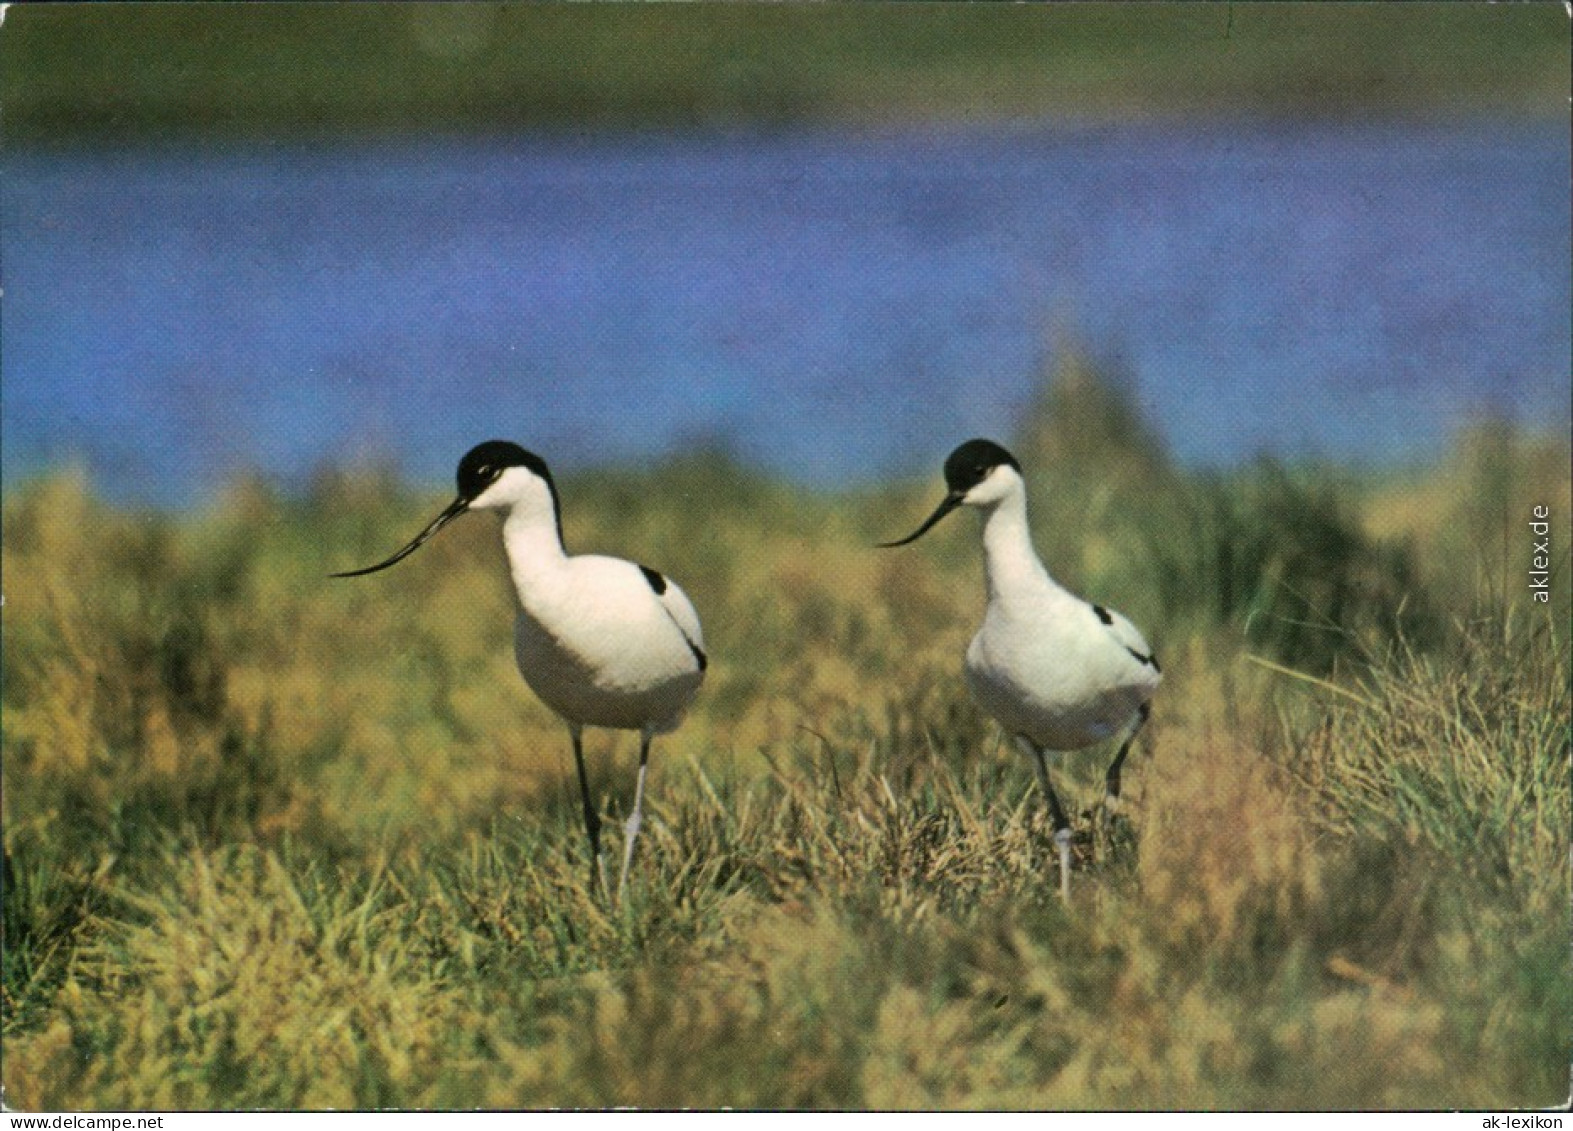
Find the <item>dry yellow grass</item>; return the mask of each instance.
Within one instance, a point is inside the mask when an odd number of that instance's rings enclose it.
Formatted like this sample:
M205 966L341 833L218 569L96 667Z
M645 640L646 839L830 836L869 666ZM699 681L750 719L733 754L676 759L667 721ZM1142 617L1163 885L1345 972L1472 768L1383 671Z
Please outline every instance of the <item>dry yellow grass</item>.
M1119 504L1097 504L1166 531L1164 547L1116 522L1103 549L1082 554L1075 522L1054 525L1045 556L1142 620L1166 661L1156 718L1130 762L1125 810L1108 823L1085 813L1071 908L1054 896L1047 828L1031 774L968 701L957 671L982 598L972 534L959 528L919 555L873 553L892 512L922 509L921 487L833 498L797 492L712 460L569 480L571 545L646 555L680 578L701 609L715 660L692 718L659 749L628 906L609 909L590 891L566 737L511 669L508 595L488 523L464 524L374 587L325 581L327 571L398 540L428 504L383 481L326 479L304 500L241 484L221 509L180 520L108 510L70 476L7 493L4 546L5 1091L20 1108L507 1106L1438 1108L1553 1104L1564 1098L1569 1030L1567 545L1561 536L1553 608L1528 604L1513 573L1477 588L1479 559L1446 551L1455 517L1494 498L1464 454L1463 492L1434 492L1409 527L1381 489L1357 492L1349 516L1275 469L1201 483L1159 463L1134 469ZM1348 572L1308 598L1341 601L1374 578L1431 610L1412 622L1351 599L1312 633L1276 631L1264 578L1295 577L1264 536L1255 589L1206 593L1221 536L1313 523L1344 539L1315 568ZM595 788L609 817L627 806L634 746L601 738L590 747ZM1515 440L1492 456L1514 476L1507 508L1543 488L1566 506L1566 471L1541 486L1549 458ZM1096 808L1104 751L1069 758L1062 780L1076 814ZM1160 552L1184 577L1160 579L1137 568Z

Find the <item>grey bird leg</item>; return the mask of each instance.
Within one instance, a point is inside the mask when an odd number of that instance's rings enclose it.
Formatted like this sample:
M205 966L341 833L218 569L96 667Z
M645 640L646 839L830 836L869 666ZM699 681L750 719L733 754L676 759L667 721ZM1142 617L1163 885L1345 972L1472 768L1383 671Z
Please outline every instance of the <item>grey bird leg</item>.
M625 847L616 903L622 904L627 879L634 852L636 840L642 823L642 809L644 789L651 738L650 732L643 732L641 738L641 750L633 812L625 824Z
M1070 825L1050 781L1045 753L1034 744L1031 748L1034 755L1039 782L1049 807L1054 830L1053 838L1058 850L1060 873L1060 893L1063 900L1069 902L1070 848L1072 839Z
M1112 808L1112 803L1120 797L1122 766L1136 736L1150 716L1150 703L1143 703L1139 709L1136 723L1120 748L1106 774L1106 808Z
M586 767L582 750L582 728L570 725L570 731L582 797L584 820L592 857L591 885L604 893L607 889L604 861L601 850L600 839L601 820L592 800Z

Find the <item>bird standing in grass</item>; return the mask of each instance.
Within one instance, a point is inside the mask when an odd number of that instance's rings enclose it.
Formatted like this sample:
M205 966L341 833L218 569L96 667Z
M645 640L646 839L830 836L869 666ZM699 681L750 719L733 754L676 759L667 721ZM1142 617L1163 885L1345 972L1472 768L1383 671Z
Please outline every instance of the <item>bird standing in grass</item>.
M1112 800L1119 796L1121 768L1136 734L1148 717L1151 699L1162 679L1158 660L1137 629L1123 616L1073 595L1050 577L1033 547L1028 526L1025 484L1018 461L1004 447L985 439L973 439L955 448L943 466L948 493L930 517L908 538L880 545L883 549L912 543L957 507L970 506L982 509L987 605L983 622L966 653L965 671L973 697L1033 759L1051 817L1059 856L1061 896L1069 899L1071 827L1050 780L1046 752L1079 749L1127 732L1106 774L1106 796Z
M581 739L585 727L637 730L641 733L640 761L632 813L627 820L617 899L621 904L641 822L646 771L653 736L675 729L701 684L707 664L699 618L692 603L676 584L649 567L606 556L568 554L562 534L559 499L550 471L540 457L507 441L488 441L465 453L457 468L458 497L404 548L376 565L331 575L337 577L360 576L390 567L411 554L450 521L470 510L494 509L503 512L502 537L518 603L514 650L522 677L542 701L565 721L571 735L596 883L606 890L598 813L591 796Z

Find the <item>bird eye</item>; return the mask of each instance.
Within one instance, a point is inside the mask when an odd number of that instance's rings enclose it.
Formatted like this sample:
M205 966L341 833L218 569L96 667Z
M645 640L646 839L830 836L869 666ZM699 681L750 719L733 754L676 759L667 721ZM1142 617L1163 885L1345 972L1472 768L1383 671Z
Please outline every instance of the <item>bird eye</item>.
M491 464L482 464L477 469L477 475L482 478L491 478L494 474L494 470Z

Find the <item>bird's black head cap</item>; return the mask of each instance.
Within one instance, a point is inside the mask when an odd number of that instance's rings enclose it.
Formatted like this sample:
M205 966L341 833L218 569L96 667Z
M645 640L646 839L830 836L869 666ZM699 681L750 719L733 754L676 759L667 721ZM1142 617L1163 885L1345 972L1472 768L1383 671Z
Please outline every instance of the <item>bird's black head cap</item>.
M462 457L456 472L458 496L419 534L395 554L373 566L333 573L331 577L356 577L384 570L405 559L451 521L467 512L477 499L510 467L524 467L545 481L550 493L560 545L562 541L561 512L555 485L543 460L515 444L505 441L488 441L473 448Z
M545 482L550 492L557 523L560 543L562 539L561 505L556 485L544 460L539 456L510 441L490 440L475 446L460 459L456 475L459 497L468 503L480 496L503 472L512 467L526 468Z
M456 476L459 496L467 500L474 500L507 469L513 467L524 467L551 484L551 475L545 463L540 457L509 441L491 440L475 446L462 457L459 463Z
M929 517L914 533L901 540L876 544L881 548L892 548L909 544L919 538L947 515L966 504L968 493L981 482L996 468L1003 465L1010 466L1020 473L1020 466L1014 456L998 444L985 439L972 439L957 447L946 460L944 470L948 493Z
M954 494L964 494L979 483L995 468L1002 465L1010 466L1020 474L1022 468L1016 458L1002 446L990 440L979 438L967 441L956 448L947 459L943 468L947 487Z

